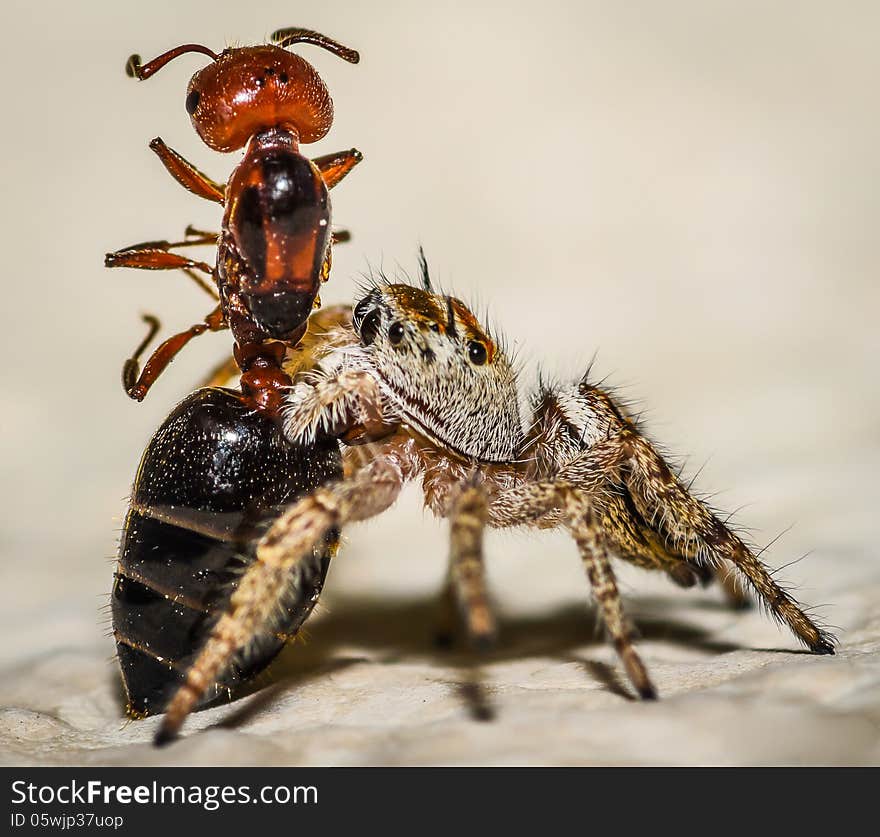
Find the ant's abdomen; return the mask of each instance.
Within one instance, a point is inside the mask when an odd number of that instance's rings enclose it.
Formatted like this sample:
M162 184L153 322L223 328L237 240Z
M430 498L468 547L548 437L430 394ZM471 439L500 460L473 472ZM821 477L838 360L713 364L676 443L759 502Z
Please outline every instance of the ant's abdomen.
M329 439L308 447L296 447L285 441L276 422L244 405L237 391L213 388L198 390L178 405L161 425L142 456L123 530L112 596L112 622L129 715L139 718L162 712L239 579L242 569L253 560L253 543L284 506L318 486L343 476L338 444ZM292 586L274 629L261 636L223 674L202 703L209 702L263 670L308 617L318 597L339 536L334 531Z

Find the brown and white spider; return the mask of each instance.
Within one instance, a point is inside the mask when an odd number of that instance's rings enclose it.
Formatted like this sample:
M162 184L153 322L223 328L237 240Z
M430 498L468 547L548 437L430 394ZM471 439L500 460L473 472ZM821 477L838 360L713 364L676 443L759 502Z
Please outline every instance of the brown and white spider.
M333 308L316 315L296 368L295 385L287 400L283 429L290 439L306 444L325 433L346 442L346 476L341 482L321 487L282 512L256 546L256 555L168 708L156 740L168 740L229 662L271 624L300 568L329 531L380 514L394 503L405 483L421 476L426 507L450 522L450 590L458 602L467 634L478 646L490 642L496 630L486 594L482 547L483 527L565 527L576 542L606 628L636 691L647 700L657 693L633 644L611 565L612 556L664 572L686 587L715 570L733 567L777 619L784 624L815 654L833 654L835 638L813 622L744 543L688 492L632 419L608 394L585 380L562 386L541 387L532 399L530 419L523 423L516 373L504 350L459 299L434 294L423 263L423 288L382 282L369 288L354 308Z

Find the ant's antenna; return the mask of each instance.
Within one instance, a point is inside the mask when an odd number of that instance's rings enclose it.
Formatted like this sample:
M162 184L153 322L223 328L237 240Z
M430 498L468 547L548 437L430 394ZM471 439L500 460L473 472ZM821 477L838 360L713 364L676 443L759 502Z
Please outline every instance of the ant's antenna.
M355 50L346 47L334 40L313 30L298 28L282 28L272 33L271 40L283 48L298 43L307 43L321 47L350 63L357 64L360 59L359 53Z
M185 44L166 52L142 66L140 56L136 54L130 56L125 65L126 74L130 77L135 77L140 80L145 80L154 74L168 63L183 54L194 52L209 56L215 62L219 56L211 50L204 46L196 44Z

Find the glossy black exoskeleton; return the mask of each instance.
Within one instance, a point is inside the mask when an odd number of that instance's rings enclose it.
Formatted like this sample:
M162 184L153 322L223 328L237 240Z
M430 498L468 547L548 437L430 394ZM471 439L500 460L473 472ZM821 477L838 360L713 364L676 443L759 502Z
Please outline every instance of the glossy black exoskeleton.
M253 559L252 544L280 508L319 485L342 476L338 443L330 438L303 449L286 442L276 421L248 407L237 391L211 387L192 393L171 412L152 438L140 462L123 531L112 597L113 628L130 717L143 717L163 712L214 620L235 587L243 566ZM243 657L230 666L202 703L213 702L266 667L309 615L319 595L338 538L335 532L298 579L291 579L291 595L273 633L258 638Z

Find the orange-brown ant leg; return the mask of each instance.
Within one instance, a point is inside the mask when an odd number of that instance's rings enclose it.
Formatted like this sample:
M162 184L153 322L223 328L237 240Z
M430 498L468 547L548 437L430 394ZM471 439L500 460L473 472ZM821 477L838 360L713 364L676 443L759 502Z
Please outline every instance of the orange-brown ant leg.
M178 254L168 252L165 246L171 246L169 242L155 241L134 245L105 255L105 266L110 268L119 267L128 267L140 269L155 270L188 269L202 271L213 276L213 268L207 263L193 260Z
M185 244L216 244L219 239L220 233L198 229L192 225L188 225L185 230Z
M202 323L195 324L188 329L165 340L154 352L146 363L138 378L139 357L155 332L154 325L159 326L154 317L151 321L151 332L132 357L125 362L123 369L123 384L128 395L134 400L142 401L152 385L183 347L193 338L207 331L219 331L227 327L219 305L207 315Z
M149 326L147 334L135 350L132 356L125 361L122 372L122 380L124 389L128 392L134 384L138 373L140 357L158 332L161 327L161 323L156 316L149 314L145 314L141 316L143 320Z
M319 170L328 189L332 188L336 185L363 159L363 155L356 148L346 151L315 158L312 161Z
M205 244L212 244L216 242L216 235L199 231L197 236L182 242L154 241L137 244L105 255L105 267L127 267L152 270L165 270L180 269L203 290L214 299L218 299L217 290L194 271L199 270L213 277L215 272L207 263L189 259L178 254L168 252L169 248ZM187 234L193 229L188 226Z
M158 136L150 142L150 147L157 155L172 177L186 189L200 197L223 204L225 200L225 187L209 178L175 151L166 145Z

